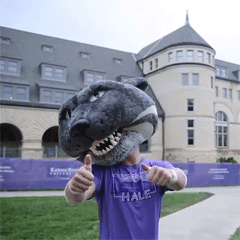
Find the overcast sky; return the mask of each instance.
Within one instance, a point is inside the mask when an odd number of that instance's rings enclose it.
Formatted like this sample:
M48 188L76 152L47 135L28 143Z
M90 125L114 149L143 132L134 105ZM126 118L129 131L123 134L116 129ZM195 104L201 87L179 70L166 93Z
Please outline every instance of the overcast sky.
M181 27L185 24L186 9L188 11L190 24L216 51L216 58L238 64L240 64L240 23L239 0L203 0L199 1L191 0L0 0L0 25L6 27L22 30L49 36L71 40L129 52L138 53L143 47Z

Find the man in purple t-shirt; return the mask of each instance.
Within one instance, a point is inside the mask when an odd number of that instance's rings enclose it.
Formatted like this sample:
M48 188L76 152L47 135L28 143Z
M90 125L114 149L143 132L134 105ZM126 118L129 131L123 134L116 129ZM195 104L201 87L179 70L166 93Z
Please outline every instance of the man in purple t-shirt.
M70 203L79 204L86 200L94 196L97 202L100 222L100 239L158 239L158 224L160 216L162 199L166 190L170 189L175 190L180 190L185 187L187 179L183 171L173 166L173 165L166 161L154 161L143 158L140 153L138 146L128 157L121 162L115 165L107 167L94 164L92 166L92 156L90 154L86 155L83 166L77 172L65 188L65 194L66 198Z

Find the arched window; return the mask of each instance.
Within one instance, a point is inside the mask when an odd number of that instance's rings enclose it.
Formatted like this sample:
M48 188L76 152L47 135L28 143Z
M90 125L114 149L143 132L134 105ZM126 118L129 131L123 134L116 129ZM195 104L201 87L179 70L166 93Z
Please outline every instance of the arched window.
M1 124L0 125L0 137L1 141L0 150L0 158L21 158L22 139L22 135L19 129L15 126L11 124L5 123Z
M223 112L219 111L218 113L217 111L215 118L216 122L215 126L216 138L216 146L220 148L228 147L228 120L227 115Z
M62 158L60 157L66 158L67 156L67 154L63 151L59 145L58 131L59 127L57 126L56 126L48 129L43 135L42 139L43 155L44 158Z

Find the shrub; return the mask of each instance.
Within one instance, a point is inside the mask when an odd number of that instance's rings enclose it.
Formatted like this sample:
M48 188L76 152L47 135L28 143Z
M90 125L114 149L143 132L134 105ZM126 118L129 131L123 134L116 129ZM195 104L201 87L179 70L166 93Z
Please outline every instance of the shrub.
M218 159L217 162L224 163L239 163L232 157L226 158L225 156L224 158L222 157Z

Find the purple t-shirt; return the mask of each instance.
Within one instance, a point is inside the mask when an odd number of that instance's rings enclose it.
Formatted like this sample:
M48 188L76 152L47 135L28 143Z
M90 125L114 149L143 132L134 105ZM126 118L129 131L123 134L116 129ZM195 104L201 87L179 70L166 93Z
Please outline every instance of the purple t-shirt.
M159 220L160 216L162 199L167 188L164 186L159 186L148 181L146 172L141 167L141 163L144 163L149 166L155 166L155 165L166 168L173 168L173 165L166 161L156 161L143 158L137 165L126 165L122 163L108 167L97 165L93 165L94 181L96 185L95 198L97 202L100 224L100 239L158 239Z

